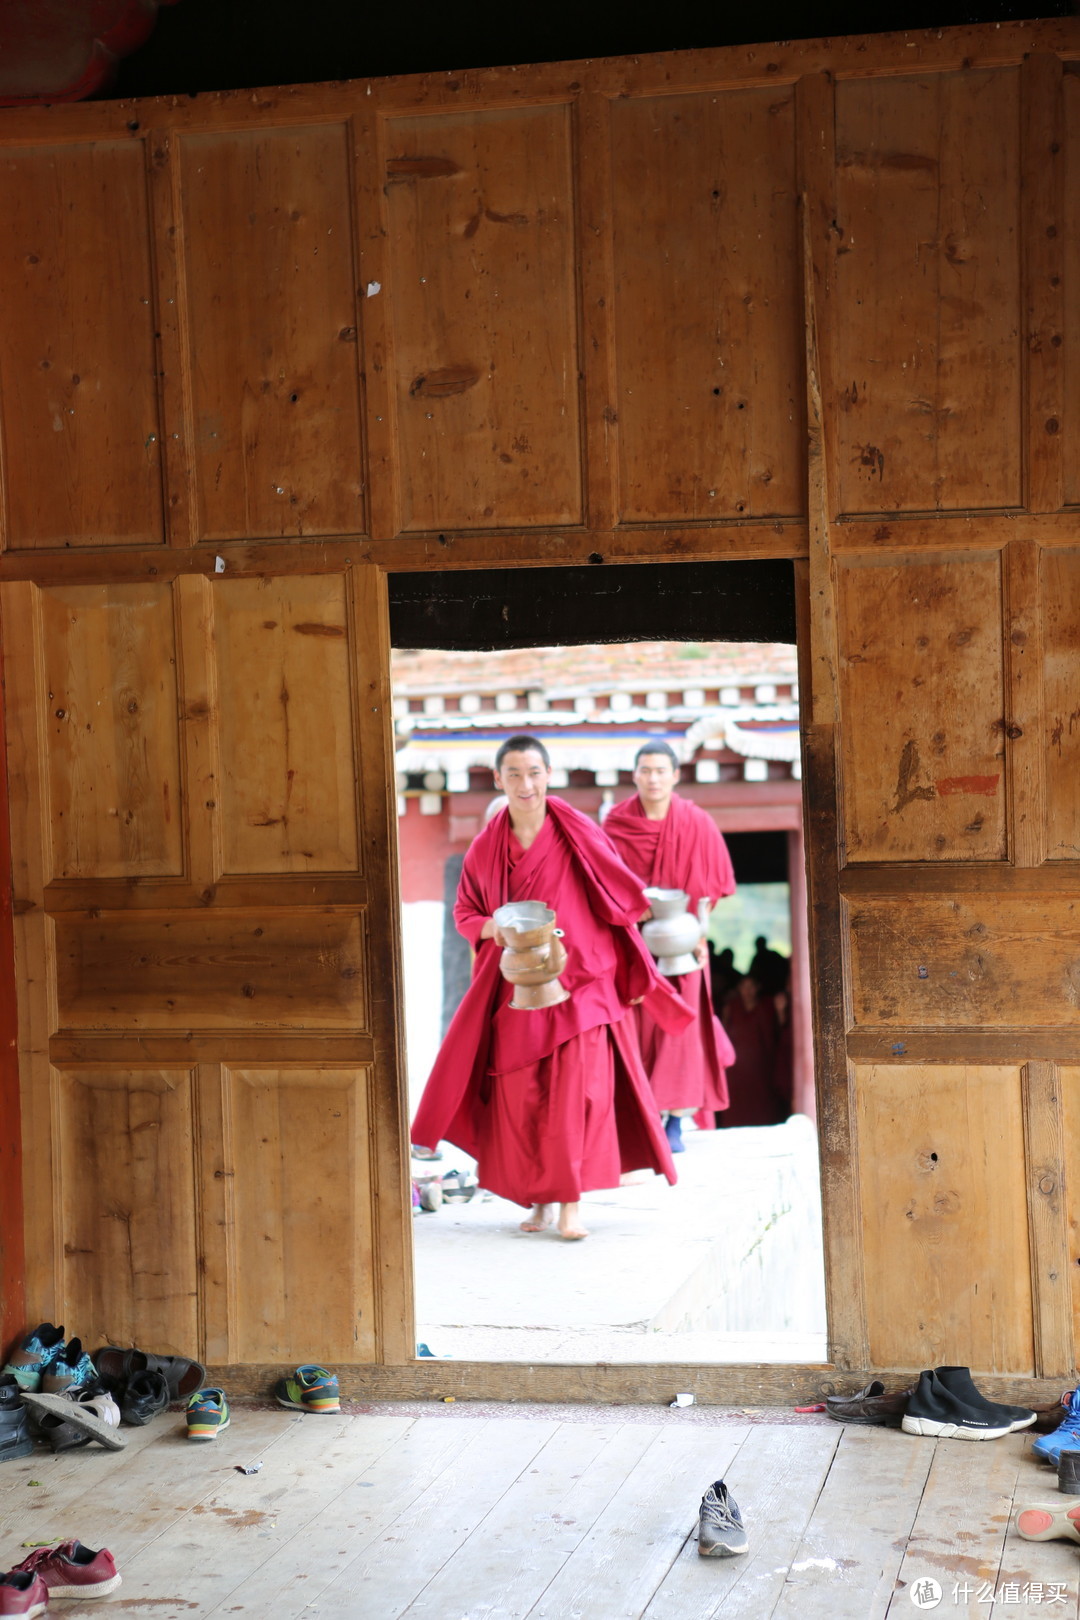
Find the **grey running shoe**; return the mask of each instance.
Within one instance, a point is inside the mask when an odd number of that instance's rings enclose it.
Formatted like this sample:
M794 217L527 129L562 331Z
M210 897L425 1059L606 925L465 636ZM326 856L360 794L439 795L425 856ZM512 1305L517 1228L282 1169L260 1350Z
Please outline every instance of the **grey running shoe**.
M699 1518L698 1552L702 1557L728 1557L744 1553L748 1546L748 1540L737 1504L730 1495L724 1482L720 1480L709 1487L702 1500Z

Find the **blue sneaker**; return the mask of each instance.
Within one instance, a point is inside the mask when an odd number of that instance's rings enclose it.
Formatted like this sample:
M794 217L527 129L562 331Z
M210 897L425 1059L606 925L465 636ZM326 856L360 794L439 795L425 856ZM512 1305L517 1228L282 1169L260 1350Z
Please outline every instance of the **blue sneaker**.
M3 1375L13 1376L22 1390L34 1392L40 1389L43 1371L64 1351L64 1329L49 1323L42 1323L22 1340L3 1369Z
M61 1393L73 1387L81 1387L97 1380L97 1371L89 1355L83 1351L80 1339L76 1338L60 1348L56 1356L42 1371L40 1387L42 1392Z
M1038 1437L1032 1444L1032 1451L1041 1460L1057 1468L1061 1452L1065 1450L1080 1449L1080 1387L1069 1392L1067 1399L1063 1397L1064 1416L1059 1426L1050 1434Z
M682 1137L682 1117L670 1113L664 1125L664 1129L670 1150L673 1154L685 1152L686 1147Z

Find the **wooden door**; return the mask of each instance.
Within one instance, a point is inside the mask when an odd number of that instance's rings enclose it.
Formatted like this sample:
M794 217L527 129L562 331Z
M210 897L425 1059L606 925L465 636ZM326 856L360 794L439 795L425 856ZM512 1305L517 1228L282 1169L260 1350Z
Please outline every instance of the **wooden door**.
M65 585L7 584L3 591L22 1049L28 1317L64 1323L88 1343L142 1344L224 1365L288 1364L315 1356L342 1365L412 1354L407 1316L410 1254L394 1010L396 993L387 648L383 579L372 566L336 573Z

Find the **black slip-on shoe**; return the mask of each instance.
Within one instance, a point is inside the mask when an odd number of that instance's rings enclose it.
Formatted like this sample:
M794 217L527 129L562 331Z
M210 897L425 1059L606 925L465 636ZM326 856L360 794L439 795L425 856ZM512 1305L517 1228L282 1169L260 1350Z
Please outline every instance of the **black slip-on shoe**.
M744 1553L748 1546L748 1539L738 1507L728 1491L724 1481L720 1480L713 1483L706 1492L700 1505L699 1520L698 1553L704 1557L729 1557Z
M1012 1432L1013 1424L1004 1411L997 1411L983 1401L977 1406L971 1406L943 1384L932 1370L922 1372L913 1394L909 1398L901 1427L905 1433L922 1436L980 1441L1000 1438Z
M968 1367L946 1366L935 1369L936 1375L942 1385L967 1405L976 1409L984 1407L999 1421L1003 1421L1006 1414L1012 1431L1027 1429L1036 1422L1037 1413L1031 1409L991 1401L975 1386Z
M135 1372L128 1378L120 1404L122 1422L135 1426L144 1425L168 1409L170 1402L170 1393L165 1375L157 1371Z

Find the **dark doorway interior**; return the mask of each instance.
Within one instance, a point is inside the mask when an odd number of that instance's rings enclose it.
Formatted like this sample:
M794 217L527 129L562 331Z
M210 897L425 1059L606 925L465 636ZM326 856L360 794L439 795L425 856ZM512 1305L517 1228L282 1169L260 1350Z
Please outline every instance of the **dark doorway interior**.
M738 884L785 883L789 882L788 839L786 833L779 831L761 831L757 832L727 832L725 836Z

